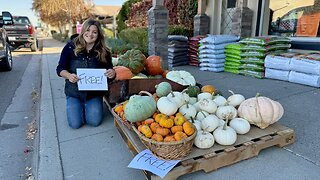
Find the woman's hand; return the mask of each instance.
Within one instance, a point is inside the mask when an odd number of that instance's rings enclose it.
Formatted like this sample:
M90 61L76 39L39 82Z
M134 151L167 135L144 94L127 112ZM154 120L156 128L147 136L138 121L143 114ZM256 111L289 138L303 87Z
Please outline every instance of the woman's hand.
M69 74L68 79L71 83L76 83L79 79L76 74Z
M111 79L115 77L116 74L114 69L107 69L105 75L106 76Z

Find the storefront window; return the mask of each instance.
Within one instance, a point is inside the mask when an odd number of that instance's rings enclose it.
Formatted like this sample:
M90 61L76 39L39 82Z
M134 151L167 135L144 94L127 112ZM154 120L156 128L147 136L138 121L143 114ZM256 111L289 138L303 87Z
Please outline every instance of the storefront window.
M320 28L319 24L320 20L320 0L270 0L270 16L269 35L276 35L294 37L320 37Z

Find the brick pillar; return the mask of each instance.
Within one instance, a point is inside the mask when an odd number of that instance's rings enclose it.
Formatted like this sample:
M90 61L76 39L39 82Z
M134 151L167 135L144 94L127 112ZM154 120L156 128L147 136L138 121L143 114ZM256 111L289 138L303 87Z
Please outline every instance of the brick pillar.
M206 8L206 0L198 0L198 12L196 16L194 18L194 36L201 35L205 35L209 33L210 27L210 17L205 14Z
M253 11L247 7L247 0L238 0L237 3L237 9L236 7L234 13L232 16L232 34L237 35L241 37L251 37L252 31L252 25L253 15Z
M153 0L153 6L148 12L148 54L151 55L156 55L160 56L162 60L161 63L163 69L168 69L168 11L163 5L164 0Z

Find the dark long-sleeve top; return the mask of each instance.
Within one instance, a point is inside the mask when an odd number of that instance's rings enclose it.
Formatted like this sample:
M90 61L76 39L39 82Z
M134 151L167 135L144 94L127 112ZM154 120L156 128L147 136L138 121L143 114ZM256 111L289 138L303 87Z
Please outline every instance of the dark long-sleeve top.
M70 73L75 73L76 75L76 69L79 68L86 68L107 69L112 69L113 67L111 59L106 63L103 63L97 59L97 53L93 51L89 51L89 52L84 51L80 53L76 56L74 52L75 47L72 41L69 41L65 46L62 51L60 57L60 59L57 67L56 70L58 76L62 76L60 74L61 71L66 70ZM83 99L88 99L99 96L103 96L106 92L96 91L78 91L78 88L77 83L73 83L69 82L66 78L65 83L65 95L73 97ZM108 79L108 83L114 79Z

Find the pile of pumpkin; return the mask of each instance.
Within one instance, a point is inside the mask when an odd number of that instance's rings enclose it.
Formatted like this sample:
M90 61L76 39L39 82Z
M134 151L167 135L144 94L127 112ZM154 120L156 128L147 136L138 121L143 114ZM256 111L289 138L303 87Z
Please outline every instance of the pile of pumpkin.
M187 120L181 113L177 113L174 115L168 116L164 114L158 112L154 112L153 118L149 118L143 121L139 121L135 123L141 133L147 137L159 142L168 142L179 141L185 139L190 136L194 134L196 130L192 123L188 121Z
M166 78L178 83L182 85L190 85L194 86L196 83L195 78L189 72L185 71L175 71L163 70L161 66L161 60L160 56L153 55L146 57L141 51L136 49L131 49L133 50L129 50L118 58L113 58L114 69L116 72L116 80L136 79L145 78Z
M157 78L165 77L168 71L164 71L161 67L161 63L160 56L158 56L152 55L147 58L145 56L140 50L136 49L132 49L127 51L126 52L126 53L122 55L118 58L114 58L112 59L113 65L117 75L116 76L116 80L123 80L128 79L156 77Z
M156 91L154 95L149 94L148 96L136 95L131 96L127 103L122 107L124 118L131 122L134 122L140 130L146 137L151 138L157 141L169 141L169 138L177 140L188 137L197 131L194 143L197 148L209 148L213 146L215 142L221 145L231 145L236 142L238 134L245 134L249 132L252 124L262 129L266 128L280 119L284 112L283 108L279 102L272 100L268 97L258 96L247 99L241 94L236 94L230 91L231 95L227 98L215 93L215 88L211 85L204 85L201 89L195 85L191 85L181 92L173 91L171 85L166 82L161 82L156 87ZM176 132L181 132L187 134L182 136L175 138ZM164 127L168 129L163 131ZM177 122L178 118L181 122ZM191 130L193 127L195 131Z

